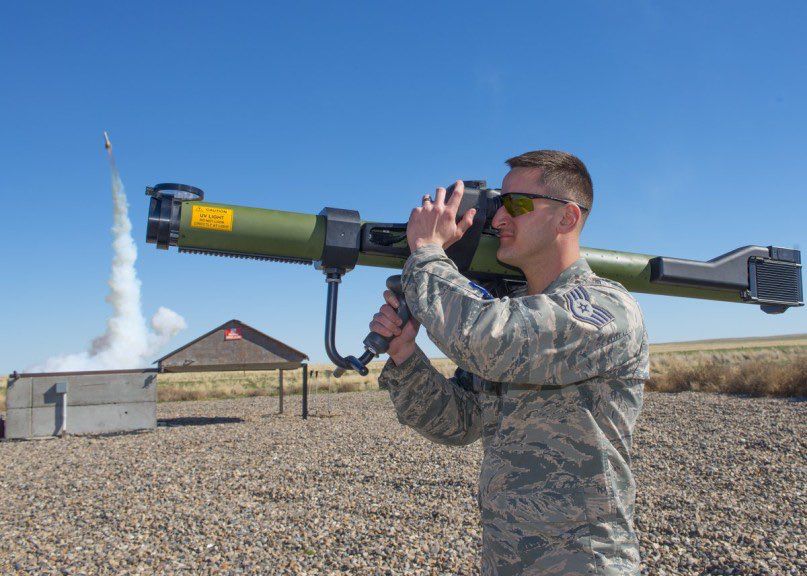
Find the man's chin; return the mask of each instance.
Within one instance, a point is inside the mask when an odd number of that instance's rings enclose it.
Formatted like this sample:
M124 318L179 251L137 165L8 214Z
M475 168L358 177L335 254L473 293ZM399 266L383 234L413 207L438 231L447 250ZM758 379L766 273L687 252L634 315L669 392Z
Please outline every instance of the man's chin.
M506 264L510 266L514 266L518 267L517 263L513 259L512 254L509 254L509 251L504 248L500 246L497 252L496 256L497 260L504 264Z

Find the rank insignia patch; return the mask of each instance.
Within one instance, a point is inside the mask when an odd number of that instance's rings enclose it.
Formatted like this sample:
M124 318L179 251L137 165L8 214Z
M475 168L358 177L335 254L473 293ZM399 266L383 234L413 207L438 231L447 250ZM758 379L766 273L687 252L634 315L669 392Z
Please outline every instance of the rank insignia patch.
M567 307L574 317L580 321L589 323L600 328L606 325L614 319L613 315L605 309L592 303L589 292L582 286L578 286L564 295Z

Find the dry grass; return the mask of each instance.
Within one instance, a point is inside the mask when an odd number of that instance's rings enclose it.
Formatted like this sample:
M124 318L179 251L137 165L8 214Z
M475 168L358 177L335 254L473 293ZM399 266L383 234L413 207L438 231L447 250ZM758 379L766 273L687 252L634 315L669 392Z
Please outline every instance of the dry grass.
M257 396L276 396L279 392L278 371L246 371L244 372L220 372L159 374L158 379L158 401L193 400ZM351 392L377 389L377 378L384 364L379 362L371 366L370 374L364 377L354 373L350 373L338 379L332 376L333 367L329 365L311 365L309 375L309 388L312 393L336 392ZM284 394L300 394L302 389L302 374L300 370L284 371Z
M697 391L766 396L807 396L807 335L764 338L717 340L682 343L651 345L651 377L646 386L647 390L665 392ZM158 378L158 400L163 401L196 400L259 396L273 396L278 394L278 372L219 372L160 374ZM369 364L369 374L363 377L351 371L340 378L333 378L331 364L314 364L309 367L310 393L349 392L377 389L377 379L384 365L382 360ZM302 386L301 370L284 371L284 390L286 394L300 394ZM446 376L452 375L456 366L447 358L432 359L433 365ZM6 377L0 377L0 413L5 411Z
M278 392L278 371L240 371L235 372L179 373L166 373L158 375L158 401L214 399L251 396L276 396ZM377 361L368 364L369 372L366 377L353 372L346 373L340 378L333 377L333 364L313 364L309 366L309 389L311 393L334 393L353 392L378 389L378 377L386 361ZM300 394L302 389L302 370L284 371L284 394ZM448 376L453 374L455 366L449 359L433 359L433 364L444 374Z
M741 347L730 349L722 347L719 341L710 341L711 349L705 347L703 342L694 343L687 349L682 342L678 351L658 351L651 345L651 377L647 384L647 390L665 392L696 391L767 396L807 396L807 345L781 346L794 340L770 339L764 345L757 339L744 339ZM195 374L161 374L158 380L158 394L161 401L171 400L224 398L242 396L277 395L277 372L224 372ZM311 365L309 381L312 393L360 391L377 388L377 380L384 363L375 361L369 365L370 373L364 377L352 372L338 379L330 376L333 367L327 364ZM299 394L301 390L301 371L293 371L284 373L284 386L286 394ZM456 366L444 357L431 360L441 373L450 377Z
M648 390L666 392L696 391L783 397L798 396L807 396L807 346L778 347L683 353L659 353L651 355L651 377L646 386Z

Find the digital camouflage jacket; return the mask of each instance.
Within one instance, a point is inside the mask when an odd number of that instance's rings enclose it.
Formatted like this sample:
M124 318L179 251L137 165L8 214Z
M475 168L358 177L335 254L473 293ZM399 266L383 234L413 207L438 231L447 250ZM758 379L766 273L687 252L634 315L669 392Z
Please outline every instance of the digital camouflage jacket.
M619 284L596 276L582 257L565 270L542 294L529 296L523 288L506 298L493 299L468 281L439 246L427 245L413 252L402 272L406 302L437 347L459 366L453 378L446 378L433 368L420 349L398 367L389 360L378 381L388 387L399 421L436 443L465 446L481 438L484 452L479 479L478 501L483 529L481 566L483 575L623 575L639 573L639 547L632 523L636 485L630 469L632 431L642 405L644 379L648 377L648 345L642 314L636 300Z

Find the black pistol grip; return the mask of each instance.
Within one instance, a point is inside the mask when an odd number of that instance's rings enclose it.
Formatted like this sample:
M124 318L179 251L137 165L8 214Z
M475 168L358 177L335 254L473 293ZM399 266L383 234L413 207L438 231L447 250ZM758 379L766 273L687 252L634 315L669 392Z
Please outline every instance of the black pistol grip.
M397 313L402 322L400 326L404 327L410 318L410 314L403 291L400 275L389 276L386 282L387 288L394 293L398 301L398 306ZM370 332L363 343L367 349L378 355L386 353L389 348L389 343L392 338L385 337L375 332Z
M398 301L398 317L401 319L403 327L410 319L410 312L405 297L402 285L402 280L400 275L395 275L388 277L386 284L389 290L393 292Z

